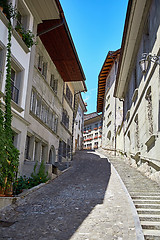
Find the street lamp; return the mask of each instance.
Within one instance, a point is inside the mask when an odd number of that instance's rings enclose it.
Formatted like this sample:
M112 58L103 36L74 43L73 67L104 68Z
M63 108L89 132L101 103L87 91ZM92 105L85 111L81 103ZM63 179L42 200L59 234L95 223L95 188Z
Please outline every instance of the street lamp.
M155 63L160 65L160 56L154 55L150 54L152 53L146 54L148 53L143 53L142 56L142 58L139 62L142 73L142 74L146 74L150 61L151 62Z

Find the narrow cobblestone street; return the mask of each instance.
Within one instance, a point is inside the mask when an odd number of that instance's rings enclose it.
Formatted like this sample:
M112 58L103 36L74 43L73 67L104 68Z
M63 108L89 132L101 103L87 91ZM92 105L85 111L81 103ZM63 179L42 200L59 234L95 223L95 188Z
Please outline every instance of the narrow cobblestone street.
M132 240L136 239L135 232L134 223L127 197L115 172L106 158L104 158L94 152L89 152L81 151L74 156L73 166L59 177L32 193L26 196L24 199L20 200L19 204L12 209L1 213L1 220L11 222L10 226L5 227L1 226L0 229L0 239L16 240L21 239L27 240L31 239L42 240L101 240L110 240L115 239L122 240Z

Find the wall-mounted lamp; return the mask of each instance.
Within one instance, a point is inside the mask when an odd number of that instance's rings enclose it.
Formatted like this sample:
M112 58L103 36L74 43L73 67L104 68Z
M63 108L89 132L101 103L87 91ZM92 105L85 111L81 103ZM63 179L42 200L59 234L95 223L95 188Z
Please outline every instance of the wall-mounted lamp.
M146 54L148 53L143 53L142 56L142 58L139 62L142 73L142 74L146 74L146 72L148 68L149 63L152 62L160 65L160 56L154 55L150 54L152 53Z

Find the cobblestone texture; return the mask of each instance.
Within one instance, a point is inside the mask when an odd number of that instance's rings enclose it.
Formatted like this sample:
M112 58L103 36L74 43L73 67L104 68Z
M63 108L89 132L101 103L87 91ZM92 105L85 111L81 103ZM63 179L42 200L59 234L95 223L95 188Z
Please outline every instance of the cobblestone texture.
M130 166L130 165L125 163L120 157L116 156L110 156L107 152L106 150L99 149L98 152L104 154L114 166L116 169L121 178L125 185L131 196L135 194L135 193L139 193L142 195L147 193L148 194L160 193L160 185L159 185L154 181L153 181L144 175L139 171L135 168Z
M0 229L0 239L17 240L30 240L34 239L39 240L121 240L136 240L134 223L128 199L114 170L106 158L102 158L93 152L88 152L83 151L76 154L73 162L73 166L59 177L32 193L26 196L24 199L20 200L18 206L14 206L14 208L1 212L0 218L4 221L12 222L15 224L9 225L1 224Z

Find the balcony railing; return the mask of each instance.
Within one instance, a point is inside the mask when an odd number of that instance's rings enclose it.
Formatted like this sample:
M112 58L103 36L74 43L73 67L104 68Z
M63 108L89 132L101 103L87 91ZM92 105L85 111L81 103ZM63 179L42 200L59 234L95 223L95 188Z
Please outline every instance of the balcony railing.
M11 88L11 97L14 102L18 104L19 93L19 89L17 89L12 83Z

